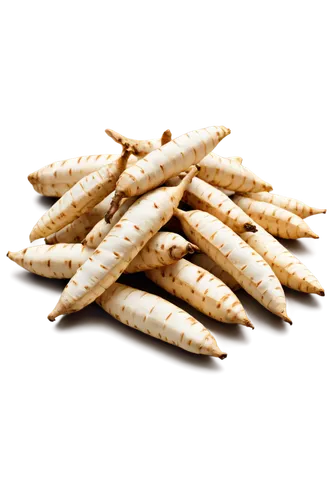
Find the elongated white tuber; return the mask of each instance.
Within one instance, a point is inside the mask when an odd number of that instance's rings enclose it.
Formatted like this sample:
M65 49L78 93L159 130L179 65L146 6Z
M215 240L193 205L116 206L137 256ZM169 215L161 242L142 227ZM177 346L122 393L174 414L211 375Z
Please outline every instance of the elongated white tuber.
M241 287L237 281L228 273L225 271L211 259L208 255L201 253L195 253L192 255L187 257L188 260L208 271L212 274L218 278L224 283L233 291L239 290Z
M150 153L152 151L158 148L171 141L172 136L169 129L165 131L160 139L144 140L134 140L126 137L111 129L106 129L105 131L113 140L119 144L125 149L129 151L138 158L143 157Z
M326 209L321 209L312 207L299 200L292 198L280 195L273 193L262 192L258 193L248 193L246 197L260 201L266 202L287 210L292 213L299 216L303 219L313 215L326 213Z

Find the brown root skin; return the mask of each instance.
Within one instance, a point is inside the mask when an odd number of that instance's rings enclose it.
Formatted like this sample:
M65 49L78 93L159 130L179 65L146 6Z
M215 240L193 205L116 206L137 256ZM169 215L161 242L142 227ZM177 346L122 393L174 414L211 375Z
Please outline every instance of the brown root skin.
M55 318L54 318L50 315L47 317L50 322L54 322L55 320Z
M104 220L105 218L106 223L108 223L109 224L113 216L117 211L120 205L121 200L125 197L124 193L116 191L115 195L113 198L109 209L105 215Z
M223 353L220 357L219 355L219 359L223 360L224 359L227 357L227 353Z
M258 231L255 225L254 225L250 223L245 223L244 226L244 230L245 232L249 232L256 233Z
M324 290L320 290L317 294L321 296L325 296L325 291Z
M166 144L171 141L172 137L171 131L168 128L162 135L161 140L161 144L162 146Z

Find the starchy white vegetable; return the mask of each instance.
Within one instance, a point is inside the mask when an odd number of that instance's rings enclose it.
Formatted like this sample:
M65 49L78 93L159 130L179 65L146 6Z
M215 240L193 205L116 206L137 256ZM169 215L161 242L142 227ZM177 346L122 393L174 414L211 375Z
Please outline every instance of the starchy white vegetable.
M127 159L130 153L125 150L123 154L116 162L102 168L96 172L92 173L77 183L68 191L42 216L34 227L30 235L30 242L39 238L48 236L61 229L83 214L89 211L114 190L117 179L126 166Z
M301 292L310 293L315 293L322 296L326 294L317 279L306 267L299 259L290 252L270 234L262 228L258 226L258 231L255 235L250 233L245 233L241 234L242 239L264 258L267 263L269 264L281 283L283 285Z
M67 191L71 188L73 184L71 183L62 183L48 184L36 183L32 185L34 186L35 191L44 196L48 197L52 197L59 198Z
M236 157L224 158L214 153L210 153L201 160L198 164L199 172L198 177L213 185L233 191L244 192L253 192L268 191L272 190L272 186L268 183L264 181L255 174L246 168L241 163L241 158Z
M261 192L259 193L248 193L247 197L260 201L266 202L287 210L297 215L303 219L316 214L326 213L326 209L321 209L312 207L299 200L292 198L280 195L273 193Z
M215 339L212 335L204 326L191 316L181 309L167 301L155 295L120 284L115 283L97 299L97 303L108 313L116 319L124 324L169 343L196 354L209 355L223 359L228 355L220 350Z
M193 178L193 179L186 190L182 200L193 208L205 211L215 216L237 233L241 233L245 231L256 232L256 227L252 220L247 216L243 210L236 205L229 197L211 185L199 178ZM176 185L179 180L179 176L168 181L172 185Z
M77 272L65 288L56 307L48 317L51 321L61 314L67 314L81 309L96 299L103 291L114 283L151 237L155 235L164 224L171 218L183 195L185 189L198 170L193 166L187 175L177 187L162 187L148 193L133 204L122 218L114 227L88 260Z
M93 250L80 244L69 244L59 243L54 245L42 245L29 247L17 252L8 252L7 256L17 264L30 272L47 278L70 279L80 267L92 254Z
M295 239L304 237L319 238L310 228L305 221L296 215L284 209L263 201L259 201L243 196L235 195L232 200L256 222L270 233L275 236L288 239Z
M170 178L186 170L192 165L196 164L206 155L215 148L224 137L230 133L230 130L222 126L196 130L183 135L156 149L140 160L133 166L129 166L122 174L117 182L116 191L116 195L112 203L112 207L108 216L111 217L116 210L121 199L126 196L140 195L162 184Z
M189 242L179 235L171 232L162 231L158 233L149 240L139 253L132 261L126 269L125 273L131 273L163 267L170 265L178 261L188 254L192 254L199 250L197 246Z
M138 158L143 157L150 153L152 151L158 148L171 141L172 136L170 130L165 131L160 139L144 140L134 140L126 137L111 129L106 129L105 131L113 140L122 145L123 149L125 149L129 151Z
M201 253L194 253L193 255L187 256L187 259L206 270L218 278L224 283L233 291L239 290L241 287L237 281L228 273L225 271L211 259L208 255Z
M281 284L268 264L232 230L215 217L205 212L198 210L187 212L176 209L175 214L179 219L187 238L194 243L215 262L236 279L241 286L261 304L270 311L291 324L286 312L286 306L284 293Z
M213 318L218 321L228 323L238 323L253 328L252 324L248 318L242 305L234 293L220 280L204 269L184 259L182 259L175 263L161 268L146 271L146 276L162 288L174 295L182 299L204 314Z
M97 248L107 235L110 231L119 221L124 215L137 198L133 196L129 198L123 199L118 209L111 219L109 223L105 221L104 217L96 223L95 227L92 227L89 233L85 235L85 239L81 242L91 248ZM112 199L104 212L104 216L110 206Z
M113 193L112 193L103 200L88 212L82 215L63 228L56 232L45 238L45 242L48 244L63 243L80 243L102 218L104 221L104 216L110 205L112 199Z

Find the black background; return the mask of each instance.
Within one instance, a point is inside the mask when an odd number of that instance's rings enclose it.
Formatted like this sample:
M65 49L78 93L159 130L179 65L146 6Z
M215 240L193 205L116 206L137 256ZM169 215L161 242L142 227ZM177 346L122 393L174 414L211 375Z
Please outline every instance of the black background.
M41 127L38 121L31 123L31 138L29 152L19 156L20 160L9 170L11 193L19 203L15 203L7 228L6 237L2 247L15 247L15 239L23 239L23 223L28 223L32 213L39 215L32 207L32 194L23 191L23 168L31 168L31 159L47 159L49 151L86 151L95 152L104 150L104 137L96 137L96 128L104 126L104 116L110 116L106 113L77 121L68 117L49 121L47 127ZM226 113L226 118L231 118L233 127L240 128L240 136L233 138L232 144L225 143L225 151L248 151L250 159L257 159L257 167L265 167L265 175L273 175L273 181L279 182L283 191L304 191L307 199L328 199L330 204L328 184L320 181L316 173L317 162L304 160L297 150L291 151L287 146L288 138L284 137L278 124L265 122L258 125L258 120L247 120ZM291 375L296 373L296 351L298 360L303 359L302 369L312 370L316 361L309 357L308 345L316 345L327 333L328 312L315 313L303 312L297 314L297 335L280 342L274 337L257 337L256 351L247 354L234 352L232 361L226 363L226 374L232 374L232 378L258 375L262 377ZM47 311L47 297L25 290L8 281L8 315L10 332L21 332L27 338L32 340L39 336L48 336L48 322L39 320L39 311ZM121 362L139 371L163 371L170 375L182 375L185 370L162 370L159 362L147 362L148 355L129 352L125 349L119 350L119 346L109 343L106 349L121 357ZM160 131L160 119L148 119L144 121L128 114L128 118L121 119L121 127L127 127L130 135L158 135ZM327 278L328 256L327 240L320 243L320 253L321 275ZM321 231L328 231L331 217L322 217L321 222ZM192 119L177 120L177 127L192 127ZM6 266L1 266L4 271L3 284L6 280ZM115 358L113 354L112 364Z

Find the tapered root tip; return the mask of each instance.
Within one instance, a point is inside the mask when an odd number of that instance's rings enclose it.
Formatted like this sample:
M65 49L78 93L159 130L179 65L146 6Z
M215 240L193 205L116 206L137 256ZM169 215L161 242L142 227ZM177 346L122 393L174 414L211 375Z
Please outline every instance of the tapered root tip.
M219 357L219 359L223 360L224 359L227 357L227 353L222 353Z
M285 322L286 322L291 325L293 324L291 319L287 316L284 316L283 318Z
M250 320L248 319L246 319L242 324L247 327L249 327L253 329L254 331L254 326Z
M245 222L244 227L245 232L250 232L254 233L258 231L255 225L254 225L250 223L246 223Z
M48 312L45 317L48 321L53 322L57 320L58 319L58 315L52 310L53 311Z
M221 126L222 131L223 129L224 135L225 136L226 136L230 134L231 132L232 131L228 128L223 126Z
M319 291L316 293L321 296L325 296L325 292L323 289Z

